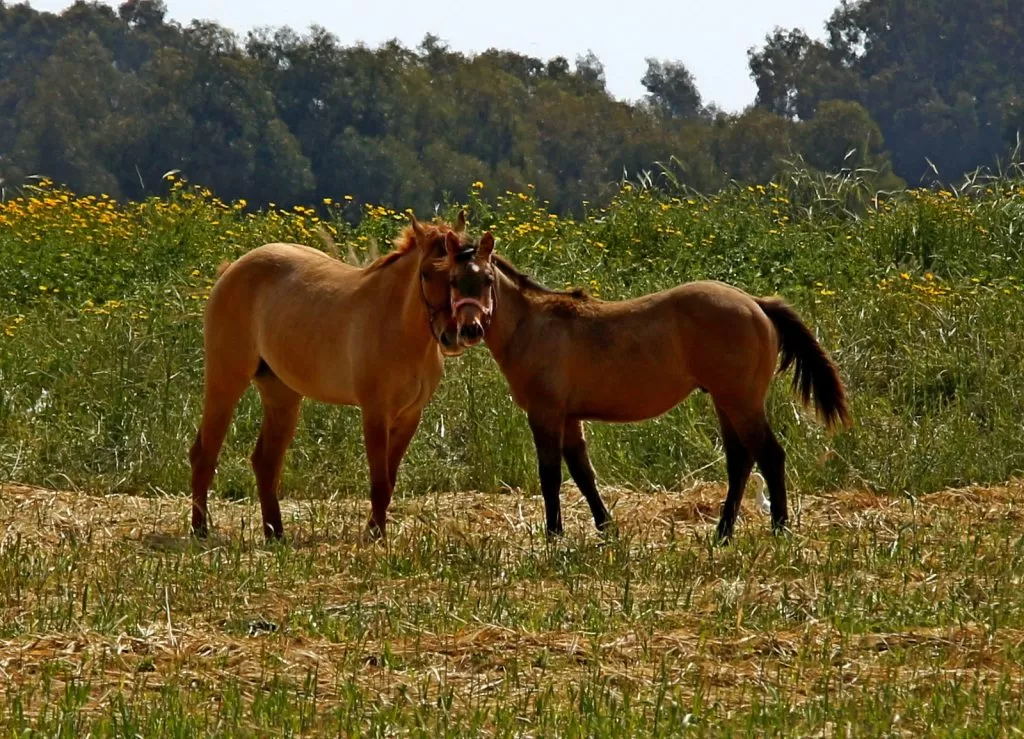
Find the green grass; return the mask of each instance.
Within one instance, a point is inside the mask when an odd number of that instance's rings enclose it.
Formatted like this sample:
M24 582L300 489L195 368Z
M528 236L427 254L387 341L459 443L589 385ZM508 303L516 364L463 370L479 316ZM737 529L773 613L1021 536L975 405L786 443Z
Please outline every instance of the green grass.
M910 191L853 215L791 186L739 189L711 198L672 198L626 186L610 207L574 222L549 216L527 196L502 196L494 206L471 196L472 224L495 229L501 251L551 286L581 284L607 298L635 296L699 278L723 279L759 295L778 293L794 304L834 357L848 386L857 427L831 438L795 404L785 376L776 381L770 415L787 451L792 485L810 490L857 487L918 494L954 485L1003 481L1024 468L1018 421L1024 416L1024 318L1019 235L1024 225L1024 186L1008 182L969 195ZM167 198L122 206L47 193L0 208L0 304L0 479L101 491L182 493L187 487L187 450L198 423L202 389L201 312L216 264L272 239L291 239L318 244L312 212L250 214L179 185ZM400 488L409 492L537 486L528 425L482 346L450 362L401 472ZM592 424L589 432L599 479L608 484L672 489L725 476L717 424L706 398L694 397L663 418L627 426ZM363 493L368 483L357 411L307 403L285 474L285 493L302 497ZM257 434L259 408L252 391L243 402L215 484L215 495L246 496L253 488L247 461ZM404 218L386 209L368 208L359 229L328 220L341 245L365 255L371 240L386 245Z
M598 540L574 489L566 489L568 536L555 544L545 542L530 431L485 348L451 361L401 470L389 547L360 547L368 484L358 410L308 403L288 457L283 486L288 544L268 547L260 541L249 461L260 413L254 392L245 395L221 460L211 502L215 537L203 547L187 539L187 453L201 411L201 310L217 264L273 239L316 244L320 225L362 257L392 238L403 216L368 206L358 228L345 224L336 210L252 213L180 184L146 203L117 205L48 188L0 207L0 482L18 483L0 491L0 719L7 734L76 735L544 735L601 736L700 734L992 734L1024 728L1021 705L1024 622L1020 484L998 487L1024 470L1024 322L1020 236L1024 223L1024 182L992 181L959 193L912 191L867 204L849 180L812 183L799 177L770 186L675 198L627 185L610 207L575 221L553 218L528 194L469 198L473 228L492 227L504 254L553 288L578 283L605 298L630 297L699 278L722 279L760 295L779 294L794 304L836 360L849 389L856 426L832 437L797 407L782 376L770 396L770 416L786 450L796 534L772 538L765 518L749 507L729 549L710 543L726 473L716 421L701 393L662 418L627 426L590 424L591 456L624 534L607 545ZM960 493L936 492L971 484L990 485Z

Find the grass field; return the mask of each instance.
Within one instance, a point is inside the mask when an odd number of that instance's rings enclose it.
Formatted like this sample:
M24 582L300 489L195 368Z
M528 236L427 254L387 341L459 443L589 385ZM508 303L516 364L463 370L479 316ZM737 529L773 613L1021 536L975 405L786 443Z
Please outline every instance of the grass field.
M542 532L540 498L518 494L431 494L399 503L389 549L356 546L365 508L353 499L289 502L285 509L291 544L266 548L260 541L257 505L225 502L217 506L218 536L203 546L187 540L186 509L181 498L98 497L8 485L0 501L4 532L0 547L0 670L9 736L31 728L43 735L273 735L323 732L340 736L467 735L653 736L678 734L685 726L700 734L874 735L994 735L1024 728L1024 601L1020 596L1024 566L1024 485L942 492L911 500L862 492L801 496L799 533L786 540L769 535L767 518L748 503L735 546L719 549L709 540L723 487L715 485L675 493L617 492L609 496L623 528L621 539L602 547L575 490L568 490L567 537L549 545Z
M267 548L258 539L249 459L260 417L253 392L243 399L211 493L215 536L204 546L186 539L188 451L198 420L202 386L201 313L217 264L270 240L318 244L320 227L360 259L387 246L406 216L339 197L312 207L256 211L175 179L164 196L126 205L45 185L0 204L0 714L7 733L53 735L262 735L282 733L620 736L676 733L895 734L990 734L1020 729L1024 633L1021 421L1024 417L1024 180L978 178L960 190L869 194L853 176L819 177L796 171L766 187L737 187L710 198L625 184L609 206L573 219L552 216L530 191L489 198L482 182L467 197L472 227L494 229L500 251L551 287L579 284L603 298L628 297L700 278L719 278L759 295L780 294L795 306L836 360L848 385L856 426L831 437L796 405L783 377L770 397L770 417L786 450L796 533L775 539L751 494L733 547L710 544L726 471L714 413L702 394L657 420L628 426L590 425L591 456L623 534L602 544L570 484L565 489L567 537L550 545L544 538L530 431L483 347L450 362L400 474L388 548L361 547L357 535L369 507L358 410L307 404L282 482L289 544Z

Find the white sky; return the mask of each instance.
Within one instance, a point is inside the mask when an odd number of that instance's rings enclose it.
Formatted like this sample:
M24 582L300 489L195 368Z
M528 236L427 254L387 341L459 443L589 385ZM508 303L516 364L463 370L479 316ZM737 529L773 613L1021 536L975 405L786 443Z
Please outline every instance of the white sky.
M756 91L747 66L746 49L763 44L764 37L776 27L799 27L816 39L822 37L824 24L840 0L634 0L625 3L608 0L417 0L375 0L320 2L316 0L166 0L171 19L186 24L194 18L213 20L241 34L257 26L288 26L303 32L314 22L330 30L347 46L361 41L372 47L395 37L409 47L416 47L428 32L440 36L452 49L475 53L491 48L509 49L547 60L560 54L571 62L591 49L604 64L609 91L618 98L635 100L645 93L640 81L646 69L645 57L682 61L693 74L704 99L734 113L752 102ZM28 0L33 8L58 12L71 4L66 0ZM121 0L106 2L116 6Z

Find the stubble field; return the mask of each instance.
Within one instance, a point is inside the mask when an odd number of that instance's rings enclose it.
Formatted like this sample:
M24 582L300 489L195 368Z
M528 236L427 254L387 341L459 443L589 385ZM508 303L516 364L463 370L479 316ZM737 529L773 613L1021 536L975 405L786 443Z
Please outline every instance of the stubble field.
M620 539L604 543L592 532L586 505L569 505L565 540L547 543L539 496L471 493L425 495L399 502L388 547L359 545L366 505L356 500L291 501L285 508L288 544L268 547L260 541L257 505L224 502L217 506L218 534L202 545L187 538L187 507L180 498L103 497L9 485L2 490L0 557L0 669L10 733L33 729L43 735L389 735L602 736L700 734L875 735L1000 734L1024 727L1024 602L1020 597L1024 484L946 491L910 500L860 491L800 496L798 530L783 540L768 534L767 518L748 502L734 546L719 548L710 539L723 488L717 484L674 493L614 492L609 496L622 527Z

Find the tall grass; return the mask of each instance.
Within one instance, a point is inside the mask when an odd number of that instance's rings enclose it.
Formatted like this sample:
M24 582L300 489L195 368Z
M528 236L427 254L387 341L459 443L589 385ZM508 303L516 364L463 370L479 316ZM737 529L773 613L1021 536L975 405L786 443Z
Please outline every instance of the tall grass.
M492 228L505 255L551 287L581 285L604 299L626 298L697 279L722 279L758 295L779 294L794 304L838 363L848 385L856 427L831 437L794 403L786 376L775 382L769 414L788 453L790 481L798 489L861 487L914 494L965 483L1005 480L1024 468L1018 425L1024 416L1024 326L1020 235L1024 225L1024 179L976 177L958 191L919 190L866 197L854 172L831 180L796 171L765 187L737 187L710 197L685 192L676 197L626 182L610 206L573 221L555 217L529 191L487 199L479 189L468 194L472 228ZM165 197L123 205L46 186L0 205L0 478L61 488L180 493L187 489L187 449L198 422L202 388L201 312L217 264L270 240L292 240L318 245L317 228L326 227L343 247L364 254L393 237L405 216L369 205L358 211L347 199L293 211L248 212L244 203L223 203L209 192L175 180ZM428 407L399 479L402 495L428 491L536 486L535 461L528 428L485 348L448 362L444 382ZM592 424L588 432L600 482L639 488L676 488L698 480L724 478L724 464L715 417L706 398L697 395L662 418L627 426ZM284 494L304 497L363 492L368 482L357 410L307 403L288 458ZM246 497L253 486L247 462L259 424L258 402L250 392L241 405L215 481L215 494Z

